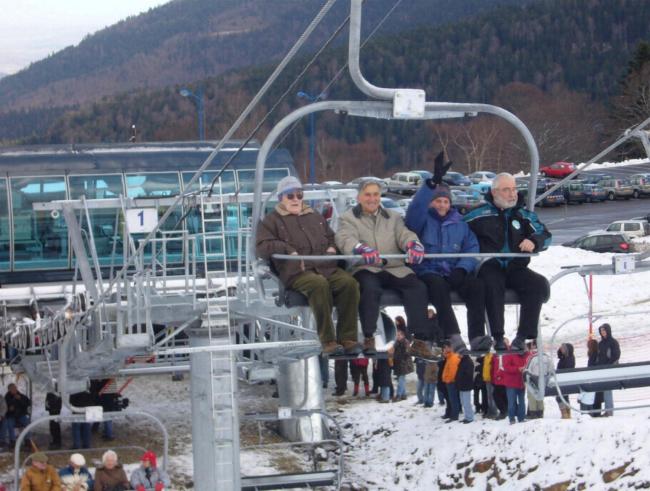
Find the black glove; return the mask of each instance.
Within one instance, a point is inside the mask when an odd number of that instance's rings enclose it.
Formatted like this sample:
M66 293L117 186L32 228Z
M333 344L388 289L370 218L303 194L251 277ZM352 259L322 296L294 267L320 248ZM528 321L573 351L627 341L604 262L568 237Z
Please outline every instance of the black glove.
M448 281L453 289L457 289L461 286L464 281L466 274L467 274L465 270L461 268L454 268L448 277Z
M433 172L432 182L436 184L441 184L443 177L451 166L453 162L449 161L445 164L444 161L444 152L440 152L436 157L434 161L434 174Z

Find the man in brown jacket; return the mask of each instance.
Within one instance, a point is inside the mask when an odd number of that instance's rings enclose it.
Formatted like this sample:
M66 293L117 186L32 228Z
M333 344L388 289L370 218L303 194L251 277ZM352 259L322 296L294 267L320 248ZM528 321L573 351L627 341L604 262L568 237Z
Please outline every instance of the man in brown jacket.
M20 491L61 491L61 483L59 475L55 468L47 463L48 459L47 455L42 452L36 452L30 456L31 466L25 472L22 478L20 486Z
M381 205L381 184L376 180L368 179L361 182L357 199L359 204L342 215L336 237L337 246L343 254L359 254L364 261L353 267L352 272L360 285L361 297L359 310L361 325L365 337L363 349L366 354L376 353L374 337L380 308L380 299L384 288L395 289L402 297L409 329L415 338L411 347L411 355L427 358L433 357L430 345L433 334L427 320L428 293L425 285L417 277L411 268L404 264L404 259L390 259L383 261L379 254L400 254L407 253L407 264L419 264L424 256L424 249L416 234L406 227L402 218L395 212L384 209Z
M284 260L273 259L272 254L309 255L335 255L337 251L335 245L334 234L323 216L317 213L303 201L302 185L296 177L287 176L278 183L277 191L279 202L274 211L265 217L258 228L256 246L258 256L271 261L279 276L280 281L288 288L298 291L306 296L316 321L317 328L324 354L357 354L362 350L357 340L357 313L359 301L359 287L354 278L338 266L335 257L330 261ZM335 305L338 311L337 332L333 331L332 310Z

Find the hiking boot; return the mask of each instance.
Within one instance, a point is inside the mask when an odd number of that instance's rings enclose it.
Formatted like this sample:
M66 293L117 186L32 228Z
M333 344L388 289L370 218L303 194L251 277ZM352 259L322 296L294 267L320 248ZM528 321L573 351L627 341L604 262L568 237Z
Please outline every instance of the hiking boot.
M511 351L517 351L522 352L526 350L526 343L525 338L519 335L517 335L512 342L510 347Z
M342 355L344 352L344 348L335 341L331 341L323 344L322 347L322 355Z
M478 352L489 352L492 346L493 342L491 336L478 336L470 340L470 350Z
M346 355L356 355L360 354L362 350L362 346L355 340L346 340L341 342L343 348Z
M494 348L496 352L502 352L507 350L507 347L505 342L502 336L500 337L495 337L494 342Z
M459 334L453 334L449 339L452 350L456 353L460 355L464 355L469 353L467 347L462 338Z
M375 337L373 336L371 337L366 337L364 338L363 347L363 353L367 355L375 355L377 352L375 345Z
M430 343L426 341L418 339L414 339L414 340L409 348L408 353L410 355L419 358L429 359L433 359L434 355L431 349Z

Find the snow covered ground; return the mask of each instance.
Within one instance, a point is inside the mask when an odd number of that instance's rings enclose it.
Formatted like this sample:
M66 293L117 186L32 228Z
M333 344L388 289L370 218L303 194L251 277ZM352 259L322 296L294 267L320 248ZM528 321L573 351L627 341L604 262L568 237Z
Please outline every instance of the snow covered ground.
M591 490L650 488L650 456L646 447L650 440L649 409L635 409L615 412L614 418L594 418L574 414L572 420L561 420L554 398L545 399L545 418L511 426L507 422L478 419L472 424L444 423L440 405L429 409L415 405L415 378L414 374L408 378L409 400L381 405L374 400L348 395L337 399L327 394L328 409L343 427L345 444L344 483L353 489L430 490L434 489L553 490L580 489ZM650 272L629 275L594 277L594 310L598 317L595 326L608 321L621 345L623 362L648 360L648 342L645 322L650 310ZM125 392L133 407L147 410L163 420L170 434L170 471L174 480L174 489L191 489L192 464L190 415L188 382L171 382L168 375L136 379ZM577 366L585 366L588 325L585 317L566 323L551 346L552 332L567 320L586 314L588 305L583 279L575 274L561 279L553 285L551 298L542 311L542 328L545 335L545 349L555 359L555 352L560 342L572 342L576 350ZM550 278L567 266L611 263L612 255L552 246L548 251L532 259L532 268ZM277 451L245 450L241 458L242 471L250 475L292 471L295 459L290 453ZM116 446L133 444L160 449L161 440L153 426L135 418L116 425L117 440L110 443ZM242 386L240 401L247 411L272 409L276 400L271 398L272 386ZM619 407L650 403L650 389L635 389L615 392L615 405ZM9 458L0 456L0 482L8 482L13 465ZM514 335L516 309L507 308L507 334ZM248 444L255 443L257 427L246 427L241 440ZM34 415L43 415L43 394L34 393ZM124 450L125 462L133 464L139 459L136 451ZM36 435L38 441L47 443L47 426ZM265 426L262 433L267 441L274 441L275 436ZM98 463L98 452L89 456L92 463ZM459 321L464 319L464 309L458 308ZM64 429L64 440L69 443L69 430ZM61 463L68 455L64 453L57 457ZM7 376L1 385L13 381ZM95 436L94 444L104 444ZM391 309L392 316L401 312Z

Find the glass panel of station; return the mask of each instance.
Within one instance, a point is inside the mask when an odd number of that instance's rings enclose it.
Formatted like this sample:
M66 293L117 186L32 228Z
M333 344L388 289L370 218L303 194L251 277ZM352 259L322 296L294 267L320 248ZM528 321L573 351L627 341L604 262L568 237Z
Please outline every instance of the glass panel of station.
M33 270L63 268L67 268L69 264L68 253L68 237L66 224L60 213L55 219L50 211L34 211L33 203L66 199L66 188L64 176L49 176L47 177L19 177L11 178L11 189L14 230L14 270Z
M82 228L87 232L92 232L95 247L100 265L120 267L123 262L124 245L122 212L120 208L108 208L104 209L89 209L90 221L90 227L85 217L81 221ZM115 199L124 194L122 177L119 173L111 175L88 175L68 176L70 199L79 199L84 196L87 200L104 199Z
M182 271L182 266L178 265L183 261L183 226L181 222L183 211L178 205L162 226L157 235L156 240L146 246L144 253L145 262L151 264L153 249L157 265L166 268L168 274ZM179 172L143 173L127 174L125 176L127 198L161 198L177 196L180 192ZM139 246L139 242L145 238L147 234L131 234L137 248ZM168 207L159 206L158 211L159 218L164 214ZM167 267L168 264L176 265L171 268Z
M209 257L219 260L223 251L221 236L221 224L225 222L226 253L228 258L235 258L237 253L238 233L239 225L238 220L239 204L225 204L226 214L222 217L219 204L212 204L205 209L205 246ZM196 172L183 172L184 192L196 192L200 189L206 197L213 181L219 171L205 171L198 180L189 189L187 185ZM236 193L235 173L231 170L226 170L221 175L219 179L212 188L212 197L219 199L219 193ZM200 210L196 207L186 211L185 225L190 234L201 234L203 230ZM204 248L202 235L195 246L199 258L203 259ZM197 198L197 203L201 202Z
M0 270L10 270L10 231L9 208L8 203L7 180L5 179L0 179Z

